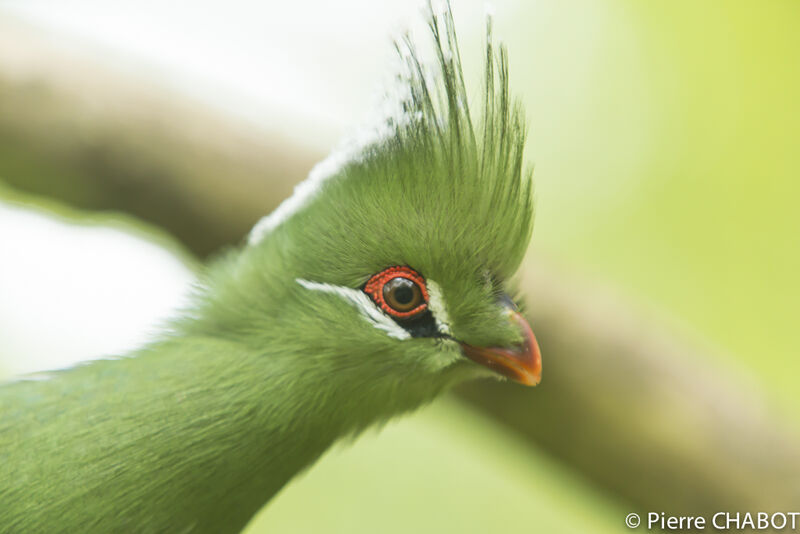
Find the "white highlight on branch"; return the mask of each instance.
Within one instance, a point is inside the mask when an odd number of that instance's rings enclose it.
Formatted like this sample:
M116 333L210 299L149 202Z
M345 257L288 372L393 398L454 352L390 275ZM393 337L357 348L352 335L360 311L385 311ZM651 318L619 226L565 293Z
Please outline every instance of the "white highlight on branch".
M106 225L78 220L69 214L55 215L39 207L18 205L0 200L0 317L0 381L37 372L66 369L80 362L131 353L159 336L165 321L186 306L195 278L191 265L142 234L138 226L109 220Z
M343 286L339 286L325 283L320 283L298 278L296 282L305 288L310 290L323 292L335 295L348 301L355 306L367 322L368 322L374 327L385 332L388 336L401 340L405 340L411 338L410 334L396 323L379 309L366 294L359 290Z

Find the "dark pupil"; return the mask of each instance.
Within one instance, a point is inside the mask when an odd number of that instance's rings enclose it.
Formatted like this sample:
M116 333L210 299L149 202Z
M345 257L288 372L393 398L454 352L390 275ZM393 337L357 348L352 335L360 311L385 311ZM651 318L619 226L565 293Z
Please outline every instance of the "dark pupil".
M400 304L407 305L412 301L414 295L413 291L410 287L402 286L397 288L394 292L394 297L396 301Z
M415 282L406 278L400 277L396 277L385 284L383 291L386 302L393 308L399 311L408 311L418 305L419 297L419 290Z

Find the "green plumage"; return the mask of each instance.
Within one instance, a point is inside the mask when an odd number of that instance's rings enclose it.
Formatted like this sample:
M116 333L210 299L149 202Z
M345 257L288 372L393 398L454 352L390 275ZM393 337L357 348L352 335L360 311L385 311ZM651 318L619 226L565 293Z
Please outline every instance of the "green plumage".
M336 441L427 402L452 384L490 372L463 356L456 341L476 346L510 346L520 341L520 333L501 311L497 299L524 254L532 228L531 174L523 170L522 151L525 135L521 110L509 100L505 51L496 55L488 43L484 109L474 117L469 108L450 11L430 19L440 66L434 80L426 76L409 41L397 46L407 67L399 82L404 90L397 112L382 125L383 135L356 150L301 204L243 249L225 255L208 268L194 302L157 343L127 357L93 362L35 381L23 380L0 387L0 532L237 532L288 481ZM297 281L358 290L375 273L391 265L409 265L439 287L446 310L450 336L397 339L371 324L352 302L328 291L315 291Z

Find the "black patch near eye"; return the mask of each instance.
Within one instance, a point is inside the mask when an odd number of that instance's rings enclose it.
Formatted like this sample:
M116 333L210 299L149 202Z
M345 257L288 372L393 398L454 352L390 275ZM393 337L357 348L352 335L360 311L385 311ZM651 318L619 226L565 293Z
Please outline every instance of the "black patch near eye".
M434 317L429 309L411 318L405 319L394 319L397 323L407 331L413 337L443 337L438 330Z

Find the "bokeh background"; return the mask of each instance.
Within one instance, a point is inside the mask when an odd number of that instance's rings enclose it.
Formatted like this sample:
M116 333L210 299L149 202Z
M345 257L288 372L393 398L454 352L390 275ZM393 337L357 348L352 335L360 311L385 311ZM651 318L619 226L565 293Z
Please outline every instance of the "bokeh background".
M512 88L525 103L530 124L529 159L536 164L537 214L534 240L519 277L544 355L544 382L534 390L496 382L469 384L429 408L336 449L288 487L254 520L249 532L622 532L627 512L693 515L725 511L793 511L800 500L798 301L800 264L800 3L793 0L636 2L631 0L495 1L496 32L509 46ZM392 71L391 37L409 28L424 40L420 5L412 2L285 2L211 1L140 2L0 0L0 377L8 377L129 350L146 342L182 301L199 265L223 247L238 245L257 218L273 209L342 136L369 118ZM485 8L482 1L452 0L469 75L479 72Z

